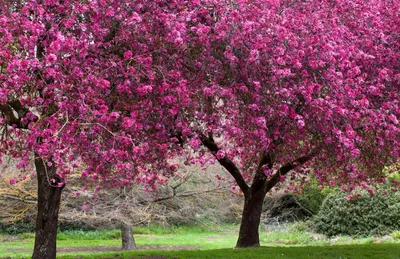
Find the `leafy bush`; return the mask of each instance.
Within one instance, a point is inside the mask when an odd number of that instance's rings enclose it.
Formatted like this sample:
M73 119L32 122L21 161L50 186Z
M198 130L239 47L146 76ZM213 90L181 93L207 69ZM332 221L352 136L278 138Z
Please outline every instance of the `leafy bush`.
M76 221L70 220L66 220L60 219L58 227L59 230L64 231L80 230L93 231L97 229L92 225L88 224L84 221L74 220Z
M264 201L263 208L266 217L263 221L267 224L272 224L277 221L284 222L291 222L305 219L311 217L312 213L301 205L294 195L286 193L284 194L279 194L272 196L267 196Z
M347 194L338 192L328 195L315 219L315 228L317 232L330 236L340 235L361 236L390 234L392 231L400 229L400 193L390 193L387 195L377 195L372 197L366 192L361 192L359 198L352 200L346 200Z
M301 233L305 233L309 231L310 229L310 221L299 221L292 223L287 226L287 230L288 232Z
M327 196L332 190L327 188L321 189L319 185L320 185L315 179L311 179L308 183L304 184L303 189L303 193L296 196L297 200L314 215L315 215L319 212L320 208L323 203L324 200Z
M16 235L28 232L33 232L35 228L34 224L31 222L20 221L18 222L10 223L6 223L0 222L0 233L2 233L10 235Z
M400 230L396 230L398 231L393 231L391 234L392 238L396 240L400 240Z

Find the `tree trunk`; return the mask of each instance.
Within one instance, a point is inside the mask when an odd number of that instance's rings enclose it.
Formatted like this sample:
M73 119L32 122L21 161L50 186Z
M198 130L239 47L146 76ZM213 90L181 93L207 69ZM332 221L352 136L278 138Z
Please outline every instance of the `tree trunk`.
M260 247L259 234L259 228L262 210L263 203L266 193L265 188L263 188L257 192L252 192L251 188L249 194L245 196L245 201L244 206L239 233L239 237L235 248Z
M122 249L125 250L132 250L136 249L136 246L135 241L133 235L132 229L132 225L128 224L122 224L121 228L122 244Z
M48 163L41 158L37 157L35 159L35 165L37 174L38 186L38 201L37 206L38 210L36 224L36 230L34 250L33 252L32 259L56 259L56 242L59 208L63 186L60 187L56 186L64 181L57 175L55 166Z

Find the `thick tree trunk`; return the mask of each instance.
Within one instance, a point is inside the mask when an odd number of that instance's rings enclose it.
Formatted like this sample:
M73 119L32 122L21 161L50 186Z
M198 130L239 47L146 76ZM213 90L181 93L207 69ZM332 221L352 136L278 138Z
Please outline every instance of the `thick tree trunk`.
M134 238L132 229L132 225L128 224L122 224L121 228L122 244L122 249L125 250L132 250L136 249L136 246Z
M263 203L266 193L264 188L256 192L251 194L251 188L249 194L245 196L245 201L244 206L239 233L239 237L235 248L260 247L259 234L259 228L262 210Z
M62 179L56 174L56 168L52 165L48 164L42 159L37 157L35 160L35 164L38 182L38 203L37 205L38 211L36 223L36 232L34 249L32 259L56 259L56 241L58 218L62 189L62 187L57 187L58 183L63 183Z
M274 149L268 151L262 150L259 162L250 188L244 179L238 167L226 156L219 159L217 155L220 149L213 139L212 132L208 132L207 136L204 134L199 134L200 142L214 154L221 166L223 166L233 177L245 196L245 200L238 240L235 248L256 247L260 246L258 229L260 222L263 202L266 195L276 184L280 182L281 177L286 175L286 174L297 166L305 163L314 157L319 151L321 147L317 147L308 154L283 164L268 180L262 169L266 165L268 169L272 170L275 162L275 157L276 155ZM279 143L274 143L274 145L279 145Z

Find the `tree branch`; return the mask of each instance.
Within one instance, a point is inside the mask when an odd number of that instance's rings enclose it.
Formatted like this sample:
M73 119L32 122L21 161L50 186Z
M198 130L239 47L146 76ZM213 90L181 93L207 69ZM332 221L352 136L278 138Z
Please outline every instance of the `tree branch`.
M232 160L231 160L225 156L226 157L220 158L222 159L217 159L221 166L223 166L233 177L243 193L246 195L248 192L249 187L245 181L238 167L234 164ZM209 135L208 137L203 134L199 133L200 140L205 147L206 147L215 155L220 149L215 143L211 133L207 134Z
M272 169L275 161L275 153L272 151L267 152L263 151L262 150L259 162L250 188L254 191L265 190L265 182L267 178L266 174L262 171L263 165L267 165L269 169Z
M263 151L262 150L259 163L257 169L257 171L260 171L263 166L266 165L267 165L269 169L272 169L273 165L275 161L275 153L271 151L267 152Z
M18 128L23 129L27 129L28 127L28 122L27 124L23 124L21 120L26 116L26 114L30 112L27 108L23 107L20 101L18 100L12 100L14 101L10 101L5 104L0 105L0 110L8 121L8 123L10 126L14 125ZM32 121L36 121L38 119L37 117ZM16 112L18 116L15 115Z
M12 199L12 200L16 200L26 203L36 204L37 202L37 198L35 199L31 199L23 197L13 196L15 195L2 194L2 196L1 200Z
M196 196L208 193L217 191L218 190L224 189L227 187L223 186L221 187L212 189L203 191L193 192L186 192L179 194L175 194L171 196L159 198L154 200L150 202L150 201L146 203L143 202L139 204L148 204L152 202L159 202L175 198L179 198L186 197Z
M273 188L280 180L280 177L285 175L290 171L297 167L298 166L303 164L311 160L318 153L319 149L320 148L318 148L313 151L307 155L303 156L300 157L290 162L286 163L279 168L275 174L271 177L267 183L267 192Z
M10 126L15 125L19 128L23 127L22 126L19 118L16 117L14 113L13 109L8 103L6 104L0 105L0 110L3 114L6 119L7 119L8 123Z

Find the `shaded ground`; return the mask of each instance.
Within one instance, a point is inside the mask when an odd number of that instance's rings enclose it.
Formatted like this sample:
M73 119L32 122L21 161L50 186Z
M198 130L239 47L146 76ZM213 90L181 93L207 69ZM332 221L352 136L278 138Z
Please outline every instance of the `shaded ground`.
M88 247L61 247L57 248L57 252L100 252L119 251L123 251L120 246L92 246ZM137 250L197 250L200 248L196 246L187 246L189 245L181 246L149 246L145 245L147 246L137 246ZM32 252L32 249L8 249L5 251L10 252L16 252L14 253L23 252Z

